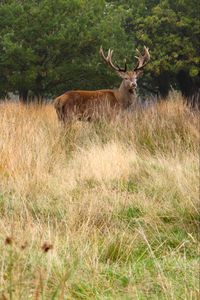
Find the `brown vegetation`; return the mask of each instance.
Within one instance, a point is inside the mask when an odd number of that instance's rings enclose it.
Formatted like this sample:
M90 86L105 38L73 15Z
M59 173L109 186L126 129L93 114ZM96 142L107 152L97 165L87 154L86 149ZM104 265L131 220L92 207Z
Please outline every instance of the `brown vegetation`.
M10 299L68 299L198 299L198 262L199 177L198 163L199 139L198 114L185 106L179 95L172 94L167 101L159 103L144 111L116 115L108 120L103 118L91 123L75 121L62 127L52 105L40 106L31 105L27 106L9 102L0 104L0 266L0 297Z

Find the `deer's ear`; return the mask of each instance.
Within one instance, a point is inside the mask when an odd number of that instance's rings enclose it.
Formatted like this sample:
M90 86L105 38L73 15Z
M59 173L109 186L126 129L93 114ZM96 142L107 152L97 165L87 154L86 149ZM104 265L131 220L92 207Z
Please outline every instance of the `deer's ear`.
M123 79L127 76L125 72L117 71L116 70L117 75Z
M135 71L138 79L139 78L143 75L143 70L137 70L139 71Z

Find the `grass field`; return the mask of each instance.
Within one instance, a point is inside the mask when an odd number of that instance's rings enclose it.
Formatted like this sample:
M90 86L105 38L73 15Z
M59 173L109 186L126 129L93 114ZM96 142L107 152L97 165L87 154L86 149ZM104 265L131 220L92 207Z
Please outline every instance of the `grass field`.
M63 127L58 121L52 105L26 107L20 104L9 102L0 104L0 300L34 299L115 299L119 300L146 299L199 299L199 286L198 273L199 259L198 254L199 238L198 233L199 211L199 133L198 114L185 106L180 96L174 94L166 101L157 104L144 111L121 116L115 115L111 120L102 119L91 123L75 121Z

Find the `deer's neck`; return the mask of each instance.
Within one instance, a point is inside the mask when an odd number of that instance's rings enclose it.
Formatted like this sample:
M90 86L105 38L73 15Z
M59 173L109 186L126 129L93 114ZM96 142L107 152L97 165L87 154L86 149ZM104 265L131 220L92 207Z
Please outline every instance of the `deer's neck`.
M125 86L123 80L118 90L119 95L119 99L124 109L125 108L131 108L135 106L137 98L136 91L135 89L131 90L128 90Z

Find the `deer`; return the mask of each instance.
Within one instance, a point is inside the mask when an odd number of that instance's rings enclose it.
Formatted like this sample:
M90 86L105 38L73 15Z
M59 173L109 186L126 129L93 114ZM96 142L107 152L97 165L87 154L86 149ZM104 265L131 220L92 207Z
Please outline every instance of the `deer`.
M122 80L119 88L112 89L92 90L94 91L82 90L76 90L68 91L61 95L57 97L54 101L54 106L59 120L64 122L71 119L72 116L76 116L80 120L91 120L97 108L106 106L110 108L126 110L135 107L137 100L136 87L137 89L137 80L150 59L149 49L144 45L144 51L143 55L137 48L136 51L136 55L135 57L137 60L135 67L130 71L127 70L127 65L126 60L123 68L119 67L119 65L115 65L112 61L113 50L109 49L106 57L105 53L101 45L99 52L103 60Z

